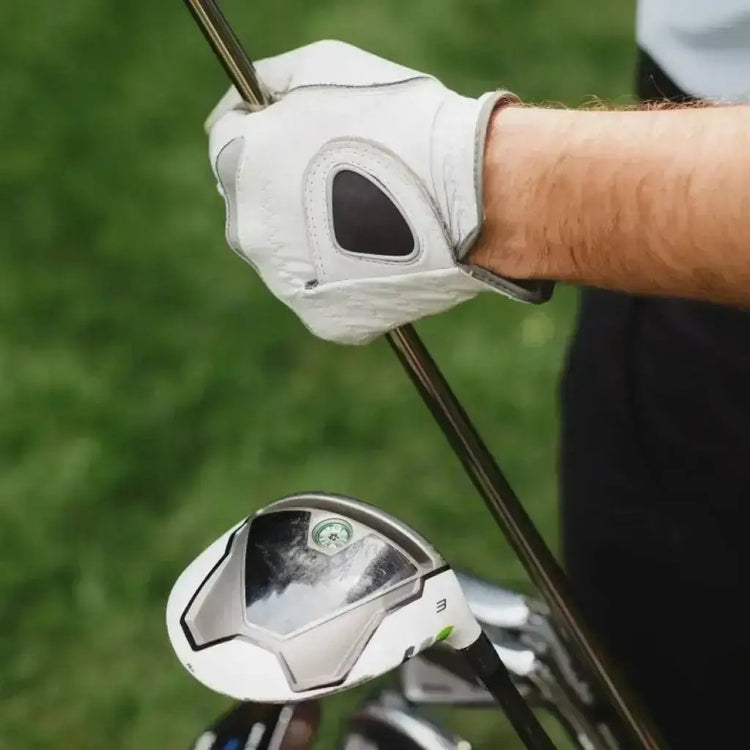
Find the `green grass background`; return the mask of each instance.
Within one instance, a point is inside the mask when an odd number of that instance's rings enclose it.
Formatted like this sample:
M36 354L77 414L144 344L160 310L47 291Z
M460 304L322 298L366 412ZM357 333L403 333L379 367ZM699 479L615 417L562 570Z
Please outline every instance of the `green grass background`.
M172 580L198 551L240 518L280 495L309 488L351 493L397 514L432 539L455 565L473 568L515 587L528 589L523 573L383 341L348 349L314 340L223 244L223 210L208 169L202 120L227 83L181 3L140 0L5 3L0 31L0 150L0 701L0 748L182 748L227 701L194 682L173 657L162 618ZM527 99L579 104L593 95L623 101L631 89L633 4L571 0L226 0L225 7L252 54L258 58L323 37L340 37L438 76L468 95L507 85ZM563 288L544 309L517 306L490 295L419 327L550 543L556 547L556 385L575 308L575 292ZM450 719L479 748L520 748L501 714L455 712ZM332 748L342 719L368 687L327 700L321 748Z

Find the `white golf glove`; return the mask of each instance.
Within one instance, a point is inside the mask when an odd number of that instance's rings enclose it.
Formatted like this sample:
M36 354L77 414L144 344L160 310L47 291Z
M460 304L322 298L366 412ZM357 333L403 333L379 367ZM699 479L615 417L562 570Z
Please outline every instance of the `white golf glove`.
M547 284L506 280L466 263L466 256L480 234L483 217L482 180L485 135L493 108L511 93L499 91L472 100L452 92L434 78L390 62L338 41L322 41L258 63L256 71L275 102L264 110L249 112L232 88L209 118L211 162L227 205L227 239L231 247L255 268L269 288L319 337L343 343L363 343L399 325L445 310L489 288L524 301L542 301L550 296Z

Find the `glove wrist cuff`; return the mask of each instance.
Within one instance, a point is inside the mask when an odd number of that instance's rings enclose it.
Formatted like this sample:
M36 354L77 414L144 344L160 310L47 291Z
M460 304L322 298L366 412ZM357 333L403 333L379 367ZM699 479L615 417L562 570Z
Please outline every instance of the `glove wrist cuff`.
M554 287L553 282L534 280L519 280L502 277L488 270L468 262L468 255L480 237L484 220L483 187L485 145L491 119L494 113L501 108L522 103L520 98L509 91L498 91L485 94L478 101L481 106L476 118L474 150L474 180L476 207L476 223L473 231L466 235L456 248L456 258L458 266L465 272L484 285L513 299L524 302L539 303L546 301L551 297Z

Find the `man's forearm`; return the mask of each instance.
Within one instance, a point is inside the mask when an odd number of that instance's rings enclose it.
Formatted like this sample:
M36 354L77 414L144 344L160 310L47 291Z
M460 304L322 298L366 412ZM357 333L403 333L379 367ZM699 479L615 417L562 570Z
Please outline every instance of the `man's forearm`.
M499 109L493 119L486 148L484 194L485 222L482 239L472 253L472 261L499 274L520 278L548 278L632 292L699 298L750 305L750 107L724 107L622 112L551 110L521 107Z

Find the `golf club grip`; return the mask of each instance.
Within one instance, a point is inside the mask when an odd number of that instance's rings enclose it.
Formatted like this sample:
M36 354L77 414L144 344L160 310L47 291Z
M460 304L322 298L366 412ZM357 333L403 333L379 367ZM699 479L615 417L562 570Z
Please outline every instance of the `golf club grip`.
M516 732L528 750L556 750L554 745L539 721L514 684L505 666L487 636L483 632L479 639L468 647L460 651L465 657L476 675L497 701Z
M487 448L412 326L406 325L387 333L387 338L460 460L542 596L546 600L564 633L601 687L605 698L614 706L637 745L647 750L659 750L654 732L634 698L622 685L571 603L564 575L556 560L533 524ZM251 61L214 0L185 0L198 25L244 100L259 105L266 104L266 96Z

